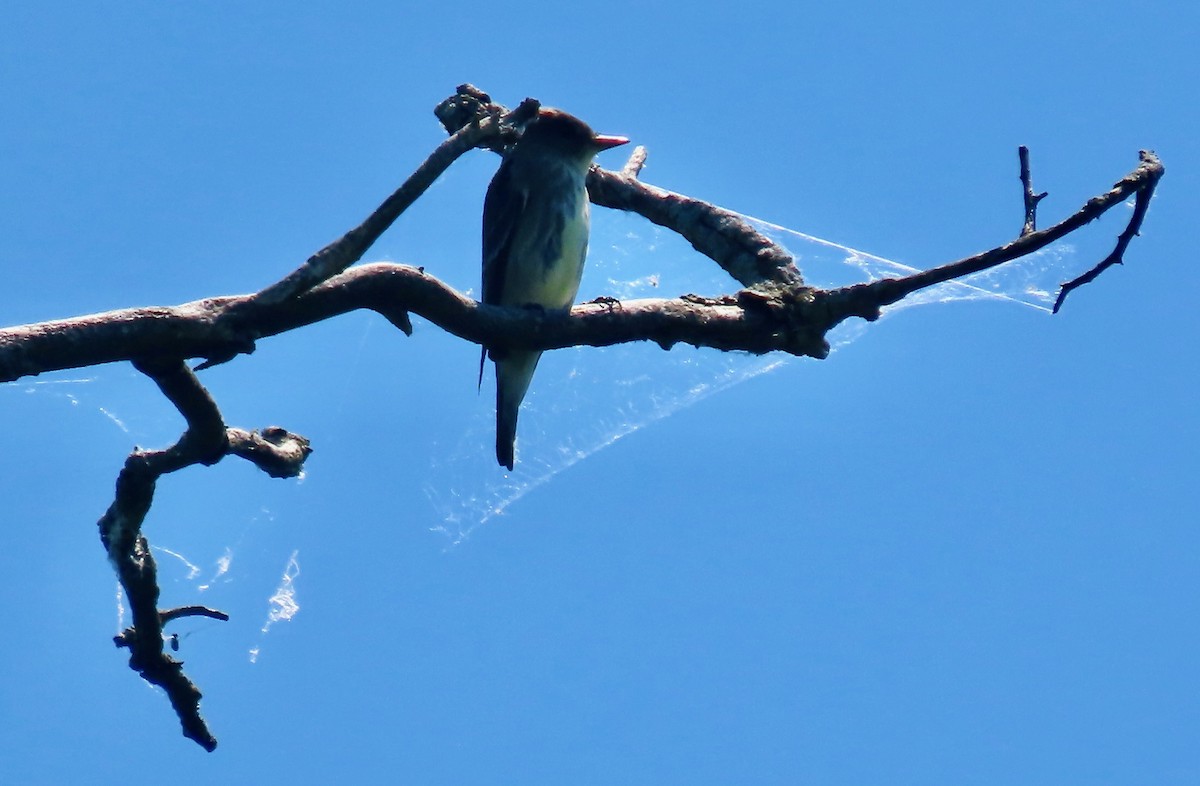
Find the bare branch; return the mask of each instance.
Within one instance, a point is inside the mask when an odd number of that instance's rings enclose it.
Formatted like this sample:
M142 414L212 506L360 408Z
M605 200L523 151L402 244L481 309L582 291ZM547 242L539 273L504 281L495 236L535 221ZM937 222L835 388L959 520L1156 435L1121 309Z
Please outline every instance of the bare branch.
M518 139L525 125L537 115L541 104L536 99L525 98L512 113L493 101L488 94L470 84L458 85L455 94L442 101L433 112L450 135L485 115L504 116L504 122L499 129L499 134L482 141L480 146L501 154Z
M181 359L133 358L135 368L153 379L163 393L184 417L188 425L184 434L176 445L164 452L163 464L159 468L159 474L174 471L192 463L214 464L224 456L228 446L223 419L216 403L194 374ZM174 456L174 462L167 463L166 454Z
M480 304L416 267L382 263L351 266L454 160L474 146L504 152L538 110L539 103L529 98L511 113L473 85L463 85L436 110L450 137L362 224L317 253L283 279L255 294L204 299L172 307L135 308L0 329L0 383L52 371L126 360L152 379L186 420L186 431L167 450L133 450L119 473L113 502L98 523L102 542L129 600L134 624L115 638L116 645L130 650L130 667L167 692L186 735L211 751L217 746L199 712L200 691L183 674L182 665L164 652L163 625L186 615L228 619L224 612L195 605L160 611L156 566L142 528L160 476L197 464L213 464L232 453L274 477L298 477L312 449L307 438L274 426L255 432L226 426L218 406L185 361L200 358L202 368L253 351L255 341L358 309L374 309L407 335L413 331L408 313L416 313L457 336L486 346L543 349L651 340L666 349L677 343L757 353L776 351L821 358L828 354L827 331L851 316L877 320L882 308L925 288L987 269L1037 251L1080 228L1133 195L1135 208L1112 253L1086 274L1062 286L1055 311L1069 293L1120 261L1143 221L1163 168L1155 154L1142 150L1140 166L1068 218L1046 230L1037 230L1036 209L1045 193L1034 195L1027 148L1019 148L1026 220L1019 238L996 248L910 276L828 290L807 286L791 255L736 214L702 201L644 184L638 179L647 156L638 146L619 173L592 167L586 185L596 205L634 212L681 235L744 286L740 291L713 298L685 295L678 298L619 301L609 297L577 305L567 315Z
M110 548L110 556L129 601L134 624L113 640L116 646L130 648L129 666L149 682L162 688L180 720L184 736L195 741L211 753L218 745L198 711L202 693L182 672L182 664L163 651L163 617L156 608L158 592L156 565L145 538L138 533L133 538L130 548L116 553Z
M308 453L307 440L273 428L269 438L226 428L216 403L183 361L159 355L134 358L134 366L153 380L184 417L188 427L176 444L162 451L133 451L118 476L114 501L98 523L101 539L129 602L133 624L114 639L116 646L130 649L129 666L150 683L163 687L181 723L184 735L211 752L218 745L198 711L202 693L183 673L182 664L163 651L163 625L175 618L199 615L228 620L226 613L193 605L160 612L157 607L160 592L155 561L141 528L152 503L157 481L163 475L197 463L214 464L230 451L246 456L274 476L284 477L296 474Z
M158 477L197 462L211 463L217 459L216 442L224 440L224 426L216 406L185 364L178 360L142 360L134 365L153 379L189 422L187 430L175 445L163 451L133 451L118 476L115 500L98 523L101 539L130 604L133 625L114 640L117 646L131 649L129 665L147 681L163 688L180 720L184 735L211 752L217 744L199 713L201 692L182 672L182 664L163 651L163 615L156 609L159 596L156 563L140 528L152 502Z
M647 150L643 145L638 145L633 150L625 165L621 169L620 173L623 177L630 178L638 178L645 165L647 157Z
M227 430L227 435L230 453L253 463L271 477L280 478L296 477L302 474L304 462L311 453L310 441L304 437L275 426L265 428L258 432L249 432L241 429L231 428Z
M1105 194L1092 198L1073 215L1049 228L1028 233L1002 246L904 278L890 278L829 291L814 290L796 282L757 281L762 297L719 302L652 300L621 304L620 309L587 303L575 307L571 319L479 304L416 268L379 262L344 272L302 296L285 303L262 303L249 296L204 299L172 308L130 309L0 330L0 382L50 371L177 353L187 358L221 356L239 345L239 330L228 315L236 312L239 324L252 324L256 335L270 336L359 308L373 309L402 324L395 314L416 312L458 336L480 344L548 349L576 344L601 345L647 339L668 347L674 343L758 352L778 350L821 358L827 353L823 333L850 316L876 320L881 309L921 289L988 269L1037 251L1079 229L1135 193L1137 199L1131 220L1112 254L1089 273L1064 286L1058 301L1118 261L1139 229L1163 167L1153 153L1142 152L1140 165ZM777 248L764 238L755 255L748 252L762 238L737 217L701 202L653 188L614 173L593 169L588 180L598 197L611 204L629 204L675 228L699 227L694 235L710 255L720 256L752 281L757 277L747 269L766 259L757 271L785 278L791 262L776 267Z
M0 382L47 372L133 359L172 350L186 357L205 357L222 352L230 333L225 323L233 312L263 336L272 336L363 307L385 313L399 309L417 313L459 337L490 346L515 346L546 349L579 344L600 346L647 339L665 345L681 342L724 349L763 352L778 350L823 357L820 343L815 345L781 332L762 308L746 311L732 295L724 301L646 300L622 303L619 309L582 304L573 308L572 317L480 304L414 267L388 263L373 263L352 268L293 301L241 310L252 296L213 298L169 308L130 309L0 330ZM801 305L811 290L800 288L794 302ZM788 315L783 322L794 322L798 315Z
M1138 152L1142 162L1135 174L1140 176L1144 185L1137 190L1134 209L1125 230L1119 235L1114 249L1107 257L1086 273L1062 285L1053 308L1054 313L1058 312L1071 291L1094 280L1103 272L1115 264L1123 264L1123 256L1131 240L1140 233L1140 229L1158 183L1165 171L1157 156L1151 151L1143 151Z
M1135 209L1130 226L1118 241L1117 251L1083 278L1090 281L1112 262L1114 255L1118 258L1136 231L1155 186L1163 171L1162 165L1152 152L1142 151L1140 165L1119 181L1107 192L1089 200L1076 213L1052 227L1027 234L1002 246L935 268L898 279L889 278L818 294L817 300L827 302L832 312L872 320L877 319L881 308L892 304L921 289L988 269L1035 252L1079 229L1122 202L1132 194L1137 194L1139 210ZM1063 285L1066 292L1088 281ZM1064 292L1059 294L1059 304L1065 296Z
M803 287L803 279L790 254L754 229L737 214L706 202L642 184L636 179L646 156L644 148L636 148L621 173L605 170L593 164L587 179L589 197L594 204L636 213L683 236L700 252L716 262L743 286L754 286L762 283ZM449 133L456 133L474 118L470 112L486 116L506 112L504 107L491 101L490 95L468 85L459 87L458 94L442 104L453 103L457 111L438 115Z
M189 606L178 607L160 612L160 617L164 626L173 620L187 617L198 616L224 621L229 621L229 615L221 611L202 606L194 605Z
M766 283L788 286L803 286L803 278L789 253L749 225L740 215L703 201L647 185L633 177L595 167L589 171L587 182L590 200L595 204L636 213L683 236L698 251L713 260L745 287Z
M1022 145L1018 148L1020 167L1020 179L1022 183L1025 214L1021 237L1036 231L1036 214L1038 203L1047 196L1049 192L1042 192L1038 194L1034 194L1033 190L1028 147Z
M513 126L524 122L537 113L537 103L527 100L511 113L503 113L493 105L480 104L468 123L457 129L431 153L412 175L361 224L313 255L306 262L283 279L259 292L252 301L257 304L272 305L299 295L356 263L401 214L411 206L454 161L471 149L495 145L507 135L511 135Z

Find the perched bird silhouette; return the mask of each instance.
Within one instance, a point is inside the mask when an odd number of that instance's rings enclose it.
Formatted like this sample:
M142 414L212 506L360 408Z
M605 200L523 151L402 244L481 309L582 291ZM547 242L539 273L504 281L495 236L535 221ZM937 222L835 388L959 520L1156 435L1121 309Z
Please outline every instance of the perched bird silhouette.
M568 311L578 291L587 250L589 231L589 202L585 184L586 174L596 153L629 142L625 137L598 135L585 122L560 110L542 108L501 164L486 193L483 216L483 300L484 304ZM542 352L499 348L489 351L496 366L496 454L499 464L513 470L517 416ZM485 346L480 364L480 384L488 351Z

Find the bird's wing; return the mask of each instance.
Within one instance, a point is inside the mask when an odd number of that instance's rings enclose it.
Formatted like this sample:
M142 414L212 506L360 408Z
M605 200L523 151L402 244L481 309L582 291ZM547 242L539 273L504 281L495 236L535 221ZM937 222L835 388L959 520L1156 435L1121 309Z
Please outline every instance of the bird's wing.
M511 249L521 217L527 206L529 195L527 190L518 186L512 176L512 159L506 159L499 168L486 193L483 216L483 258L482 301L487 304L500 304L503 300L503 290Z
M486 192L483 215L483 227L482 302L486 304L500 304L503 299L503 290L511 249L519 222L528 202L528 191L516 185L512 176L512 159L504 159ZM488 350L485 345L482 349L478 384L481 386Z

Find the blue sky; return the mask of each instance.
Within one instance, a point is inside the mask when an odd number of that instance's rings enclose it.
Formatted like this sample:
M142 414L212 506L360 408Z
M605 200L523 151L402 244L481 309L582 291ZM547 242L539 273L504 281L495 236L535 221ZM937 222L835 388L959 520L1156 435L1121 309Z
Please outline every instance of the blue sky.
M749 379L711 396L688 396L679 369L721 379L729 360L683 349L554 353L539 372L512 483L524 494L479 526L491 504L512 494L489 455L490 392L474 392L476 349L423 324L407 339L371 315L353 315L286 336L204 376L232 425L282 425L311 437L316 448L302 482L273 481L237 461L164 479L145 531L159 551L166 605L206 602L232 613L231 622L181 624L182 652L220 746L211 756L183 738L164 698L138 680L113 645L119 601L94 528L128 450L173 442L181 425L150 384L125 366L74 371L0 387L9 636L0 658L0 779L11 783L114 782L134 765L173 783L247 782L584 783L1194 783L1200 779L1198 453L1194 218L1197 208L1196 11L1181 3L829 4L468 6L461 16L388 4L8 4L0 14L0 257L4 324L257 290L365 217L443 137L431 108L466 80L510 104L532 95L649 147L647 182L922 268L1008 241L1022 224L1016 146L1030 146L1043 225L1067 214L1135 166L1139 147L1156 149L1168 171L1128 263L1074 294L1058 317L1000 302L958 302L899 311L823 362L792 361ZM497 161L482 151L462 160L367 256L417 264L463 290L477 286L481 197ZM620 387L647 375L683 405L543 480L560 447L626 430L618 407L645 403ZM637 231L620 246L622 276L653 275L664 258L695 262L697 279L661 281L668 296L712 275L682 244ZM1080 266L1100 257L1121 226L1109 219L1076 242ZM290 620L265 624L286 571L298 610ZM569 383L570 372L614 368L604 393ZM583 297L609 294L600 266L584 277Z

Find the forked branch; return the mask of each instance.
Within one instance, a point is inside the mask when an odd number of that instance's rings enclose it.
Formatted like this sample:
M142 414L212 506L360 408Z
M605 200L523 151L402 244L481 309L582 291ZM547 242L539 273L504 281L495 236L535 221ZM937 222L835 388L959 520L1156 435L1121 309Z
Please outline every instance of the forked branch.
M133 365L153 380L186 420L188 428L173 447L157 451L136 450L129 455L117 479L115 499L98 523L102 542L129 604L133 624L114 639L116 646L130 649L129 667L165 691L180 721L184 735L211 752L217 743L199 712L200 691L182 672L182 664L164 651L163 625L179 617L200 615L218 619L229 619L225 613L202 607L186 607L160 611L156 563L141 527L151 506L157 482L164 475L195 464L214 464L230 452L242 455L276 476L297 476L309 452L308 441L300 436L275 434L271 440L226 427L215 402L182 360L137 359ZM255 442L258 455L244 453L246 442ZM263 449L258 442L273 448Z
M118 646L130 649L130 667L167 692L187 736L212 751L217 743L199 714L200 691L183 675L182 664L164 651L163 625L179 617L200 615L226 620L224 612L197 606L160 610L156 566L142 529L161 476L198 464L210 465L230 454L248 460L273 477L297 477L311 451L308 440L277 426L251 432L225 425L218 406L185 361L202 359L198 370L252 352L256 341L358 309L375 310L406 334L411 334L410 311L466 340L488 346L542 349L651 340L666 349L679 342L722 350L777 351L822 358L828 354L827 331L851 316L874 321L884 308L921 289L994 267L1037 251L1075 231L1132 196L1135 208L1112 253L1089 271L1062 287L1055 311L1067 295L1121 260L1141 226L1163 168L1155 154L1142 150L1139 167L1070 216L1049 228L1037 230L1036 209L1046 194L1034 194L1026 149L1020 150L1024 221L1020 236L1003 246L913 275L827 290L807 286L791 255L736 214L703 201L648 185L638 180L647 154L639 147L619 172L592 167L586 184L594 204L636 213L687 238L695 249L721 266L742 288L723 296L619 301L609 297L575 306L568 315L483 305L415 267L381 263L355 265L385 230L460 156L476 147L503 153L539 108L531 98L510 112L479 89L464 84L435 110L450 134L402 185L361 223L270 286L254 294L208 298L172 307L136 308L0 329L0 383L52 371L126 360L152 379L185 419L186 429L174 446L158 451L133 450L117 478L115 498L99 522L101 539L129 600L133 624L115 639Z

